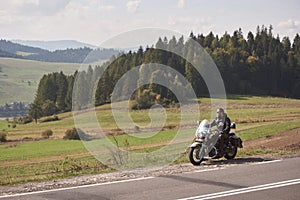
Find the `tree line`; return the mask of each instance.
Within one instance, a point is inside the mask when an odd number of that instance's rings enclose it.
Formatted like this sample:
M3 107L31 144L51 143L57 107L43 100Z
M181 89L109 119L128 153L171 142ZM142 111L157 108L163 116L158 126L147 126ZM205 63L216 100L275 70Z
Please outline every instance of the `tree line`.
M223 36L214 35L212 32L205 36L201 34L196 35L192 33L186 42L183 37L178 38L174 37L170 39L164 38L159 38L155 46L144 48L140 47L136 52L131 51L114 56L107 62L100 66L89 66L86 70L78 72L70 76L66 76L62 72L45 75L40 81L35 100L30 110L31 116L43 116L72 110L72 91L76 88L75 100L73 106L81 107L90 104L100 105L111 102L112 94L117 83L126 72L140 66L139 70L134 72L136 76L124 78L117 89L120 95L117 100L123 100L128 95L135 102L134 108L140 109L149 107L158 101L166 106L179 101L170 88L153 83L142 85L130 95L128 89L139 85L144 76L148 76L151 80L168 79L170 84L178 86L184 94L189 85L176 74L156 68L151 70L147 64L154 63L168 66L186 77L198 97L209 96L208 89L201 75L195 71L190 62L167 50L174 49L195 60L198 54L190 45L192 39L201 45L212 58L216 64L224 81L227 94L264 95L280 96L294 98L300 98L300 38L298 33L292 43L288 37L281 38L272 34L272 27L258 26L255 35L251 32L244 36L241 29L237 30L231 35L226 32ZM77 84L73 85L75 78Z
M72 91L74 78L77 74L66 76L63 72L57 73L59 72L55 72L43 76L40 81L35 98L34 102L31 106L29 110L29 116L36 120L43 116L49 116L54 114L63 112L70 111L72 107Z
M14 102L10 104L7 104L7 102L4 106L0 106L0 117L10 117L21 116L25 116L28 112L30 105L26 104L22 102Z
M94 50L87 47L74 49L72 48L61 50L50 51L36 47L32 47L15 43L6 40L0 39L0 57L8 57L33 60L48 62L58 62L75 63L92 62L109 59L113 55L117 55L120 51L116 49L112 49L98 48ZM89 60L85 60L86 58L92 51L97 52L97 55L102 55L96 58L89 56ZM18 52L26 52L28 55L19 55Z

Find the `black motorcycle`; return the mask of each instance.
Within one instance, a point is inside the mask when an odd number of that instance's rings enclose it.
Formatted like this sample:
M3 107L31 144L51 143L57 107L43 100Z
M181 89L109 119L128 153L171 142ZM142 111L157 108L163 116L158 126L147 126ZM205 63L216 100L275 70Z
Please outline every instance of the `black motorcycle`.
M236 124L232 123L228 139L222 143L225 145L222 148L220 145L221 134L216 128L214 131L207 120L203 120L199 125L196 131L193 144L190 147L189 154L189 158L190 162L194 165L199 165L204 160L209 158L214 159L224 157L227 159L232 159L236 156L238 148L242 148L242 140L235 134Z

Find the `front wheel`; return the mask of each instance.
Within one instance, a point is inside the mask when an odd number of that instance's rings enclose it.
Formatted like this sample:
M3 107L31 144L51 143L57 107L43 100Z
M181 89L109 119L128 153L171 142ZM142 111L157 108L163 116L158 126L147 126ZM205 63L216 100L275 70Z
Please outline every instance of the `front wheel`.
M237 149L239 149L237 147L233 145L229 145L229 148L227 152L224 156L226 159L234 159L237 153Z
M195 147L190 147L189 154L189 158L190 162L194 165L200 165L200 164L203 160L203 156L200 155L200 151L203 151L202 147L201 149L202 145L198 145Z

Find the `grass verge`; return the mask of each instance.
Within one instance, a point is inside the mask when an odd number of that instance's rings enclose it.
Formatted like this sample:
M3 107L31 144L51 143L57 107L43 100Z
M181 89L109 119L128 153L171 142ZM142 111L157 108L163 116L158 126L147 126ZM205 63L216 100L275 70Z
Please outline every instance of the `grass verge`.
M19 125L15 128L7 128L7 121L0 121L0 130L4 129L7 134L7 139L20 141L0 144L0 183L2 185L29 181L48 180L84 174L89 174L106 172L111 170L102 164L88 153L81 141L77 141L61 140L66 129L74 127L73 117L71 113L58 114L61 120L53 122L44 123ZM227 112L232 120L237 122L237 134L245 141L261 138L283 132L300 127L300 101L291 99L264 97L235 96L228 98ZM180 110L175 108L165 109L168 116L165 126L176 127L172 130L161 131L157 134L151 133L140 133L128 135L119 135L115 136L118 141L120 148L137 152L152 152L166 145L169 141L173 139L177 132L176 128L180 120ZM97 108L97 117L103 127L112 131L117 129L109 106L105 105ZM291 152L268 149L241 149L237 152L239 157L266 154L276 154L282 155L291 153ZM149 110L144 110L140 111L131 111L131 116L141 127L150 123ZM31 137L34 139L39 139L42 132L47 129L53 130L55 139L27 142L21 140L25 137ZM209 119L210 113L209 109L210 103L210 99L200 99L200 103L201 119L205 118ZM195 129L185 129L180 140L188 143L192 141ZM184 147L178 153L182 155L173 163L188 162ZM183 122L189 125L195 123L196 119L189 121ZM110 141L114 142L113 138L109 137Z

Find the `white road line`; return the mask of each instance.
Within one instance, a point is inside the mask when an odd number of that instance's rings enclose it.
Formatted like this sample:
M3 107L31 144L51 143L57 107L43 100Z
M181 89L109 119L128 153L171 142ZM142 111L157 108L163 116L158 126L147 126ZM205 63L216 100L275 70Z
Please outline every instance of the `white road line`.
M85 185L69 187L65 188L60 188L48 190L38 191L22 193L9 195L0 196L0 200L2 198L15 197L29 195L34 194L38 194L52 192L68 190L83 188L98 186L105 185L121 183L137 181L151 179L156 177L145 177L132 179L116 181L101 183ZM216 167L218 168L214 168L199 170L193 171L184 173L184 174L193 173L198 173L212 171L224 169L226 169L226 167ZM273 160L269 161L266 161L262 162L252 163L252 165L265 164L282 161L283 160ZM193 199L196 197L190 197ZM187 199L189 199L188 197Z
M206 172L219 170L224 169L226 168L224 167L216 167L218 168L213 168L198 170L192 171L183 173L183 174L198 173Z
M49 190L38 191L22 193L18 194L8 195L0 196L0 200L2 198L15 197L28 195L37 194L53 192L60 191L76 189L82 188L86 188L90 187L106 185L122 183L138 181L150 179L155 178L153 177L143 177L141 178L129 179L125 180L115 181L110 182L100 183L85 185L76 186L64 188L53 189Z
M284 161L281 159L277 160L275 160L265 161L259 162L251 163L251 165L257 165L266 164L278 162Z
M228 166L224 165L226 166L220 167L211 168L207 169L197 170L183 173L183 174L198 173L206 172L211 171L220 170L228 168ZM279 160L274 160L266 161L251 163L248 165L259 165L272 163L279 162L283 161L283 159L277 159ZM233 166L238 166L239 165L235 165ZM232 166L234 165L230 165Z
M214 193L203 195L191 197L180 199L178 200L201 200L212 199L229 196L246 193L258 191L270 189L281 187L283 187L291 185L300 184L300 179L292 179L294 180L290 180L272 183L254 186L238 189L221 192Z

